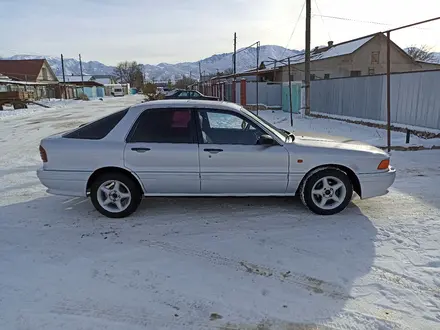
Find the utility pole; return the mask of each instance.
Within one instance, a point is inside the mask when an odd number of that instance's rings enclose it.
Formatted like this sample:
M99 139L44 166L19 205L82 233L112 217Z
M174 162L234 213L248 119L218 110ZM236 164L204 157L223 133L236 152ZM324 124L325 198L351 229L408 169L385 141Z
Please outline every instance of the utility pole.
M61 63L62 67L63 83L63 90L64 94L66 94L65 77L64 61L63 54L61 54ZM67 95L64 95L64 98L67 98Z
M236 69L236 53L237 37L235 32L234 34L234 45L233 62L233 67L234 79L235 81Z
M311 36L311 0L306 0L306 18L305 41L305 114L310 116L310 58Z
M232 102L237 102L236 91L236 64L237 58L236 60L237 54L237 48L236 50L237 42L237 36L235 31L234 34L234 44L233 63L233 71L234 77L233 75L232 90Z
M80 70L81 75L82 89L83 95L85 94L84 89L84 82L83 78L82 63L81 54L79 54Z
M291 66L290 57L288 57L288 67L289 83L289 87L288 85L289 91L289 103L290 121L291 127L293 127L293 112L292 97L292 93L291 76Z
M202 75L201 66L201 62L200 60L198 64L199 68L199 79L201 83L202 81Z
M260 41L257 42L256 51L256 56L257 66L256 71L257 69L256 80L256 94L257 114L258 116L259 110L259 75L258 73L259 69L259 65Z

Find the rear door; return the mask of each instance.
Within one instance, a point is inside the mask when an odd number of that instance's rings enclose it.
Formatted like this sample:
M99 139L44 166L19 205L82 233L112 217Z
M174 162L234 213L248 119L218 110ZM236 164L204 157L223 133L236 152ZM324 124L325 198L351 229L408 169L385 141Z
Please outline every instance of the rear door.
M148 194L192 194L200 192L199 164L198 148L195 125L192 115L192 110L179 108L168 108L166 109L155 109L145 110L140 116L134 125L127 138L127 142L124 152L124 158L125 166L137 174L141 179Z

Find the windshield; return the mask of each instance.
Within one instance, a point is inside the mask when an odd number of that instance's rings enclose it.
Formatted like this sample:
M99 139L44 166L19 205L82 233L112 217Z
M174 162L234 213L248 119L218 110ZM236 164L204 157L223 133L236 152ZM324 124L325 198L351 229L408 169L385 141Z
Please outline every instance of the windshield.
M249 111L242 107L241 111L251 118L259 123L274 134L280 139L284 141L289 137L289 135L288 131L278 128L264 119L250 111Z

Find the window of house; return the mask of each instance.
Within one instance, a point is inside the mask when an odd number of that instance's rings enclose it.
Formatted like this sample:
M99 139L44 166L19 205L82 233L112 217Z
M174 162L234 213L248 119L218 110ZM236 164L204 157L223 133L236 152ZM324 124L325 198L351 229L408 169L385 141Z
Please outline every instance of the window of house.
M159 109L155 110L145 110L140 116L134 125L126 141L132 143L138 142L151 143L195 143L195 132L191 114L191 110L183 109Z
M352 77L356 77L361 76L361 71L356 70L354 71L350 71L350 76Z
M292 73L290 75L290 81L295 81L295 75L296 74Z
M48 73L46 68L42 68L42 72L43 80L48 80Z
M330 75L331 74L328 73L324 74L324 79L330 79Z
M371 64L377 64L379 63L380 51L373 51L371 54Z
M246 118L237 114L225 111L211 110L201 110L199 113L199 117L202 134L202 143L207 144L219 144L242 145L256 145L261 135L266 133Z
M375 73L375 68L373 67L369 67L368 70L368 74L370 75L374 75Z
M128 111L128 109L124 109L124 110L116 112L107 116L85 125L67 134L63 135L64 138L84 139L97 140L101 139L108 135L113 128L121 121Z

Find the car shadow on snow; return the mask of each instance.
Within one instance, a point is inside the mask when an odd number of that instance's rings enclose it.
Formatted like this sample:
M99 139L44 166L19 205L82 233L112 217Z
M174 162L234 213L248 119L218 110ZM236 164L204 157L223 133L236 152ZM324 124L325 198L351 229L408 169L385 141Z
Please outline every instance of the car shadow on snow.
M206 297L198 298L198 303L205 303L210 312L218 313L222 318L215 321L216 327L227 329L257 329L261 322L271 325L263 329L294 329L293 324L323 324L344 312L344 306L358 296L354 282L369 272L375 257L374 241L377 229L355 204L351 203L343 213L332 216L318 216L306 210L297 198L146 198L134 216L124 219L107 219L93 209L90 201L80 198L66 198L49 196L21 203L1 207L2 226L15 227L32 235L38 234L40 240L50 240L51 236L73 251L66 252L74 258L86 257L89 250L77 248L82 244L89 246L90 250L129 251L119 266L117 259L113 267L122 269L112 280L120 285L131 280L130 259L149 258L145 269L151 266L158 278L166 279L157 287L191 298L198 297L190 289L196 287L198 292L208 292ZM361 320L363 316L351 310L346 316ZM32 247L34 241L27 243L27 249L38 250L38 246ZM168 266L173 270L173 281L169 280ZM181 305L179 309L182 313L191 307ZM132 251L143 251L141 255L131 255ZM237 315L242 315L247 320L244 324ZM140 289L138 295L150 294ZM99 267L99 260L95 260L95 267ZM120 307L126 302L118 301Z

